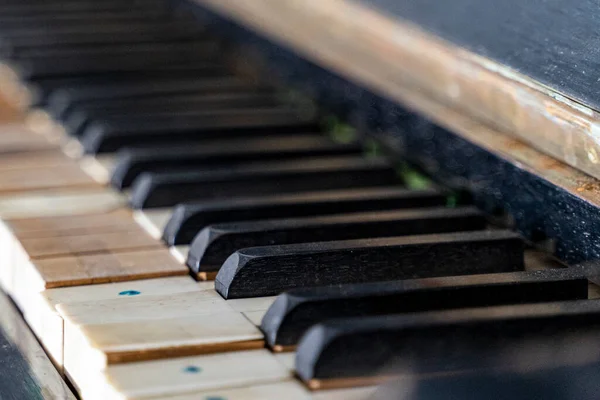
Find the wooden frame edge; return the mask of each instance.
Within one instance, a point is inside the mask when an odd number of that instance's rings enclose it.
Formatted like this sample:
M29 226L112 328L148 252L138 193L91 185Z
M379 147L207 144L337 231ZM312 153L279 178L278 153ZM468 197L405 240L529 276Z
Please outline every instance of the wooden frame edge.
M413 102L406 92L416 92L463 112L505 133L521 139L536 148L596 177L600 177L600 114L593 110L539 83L504 66L434 36L407 22L389 18L349 0L258 0L250 2L241 2L233 0L193 0L197 3L260 32L324 66L431 117L433 113Z

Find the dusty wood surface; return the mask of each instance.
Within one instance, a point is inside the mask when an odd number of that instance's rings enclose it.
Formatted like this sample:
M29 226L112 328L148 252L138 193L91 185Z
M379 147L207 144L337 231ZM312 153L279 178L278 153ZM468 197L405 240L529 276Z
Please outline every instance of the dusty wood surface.
M260 0L249 2L240 2L233 0L194 0L199 3L265 34L274 41L291 47L301 55L373 90L434 118L435 112L413 101L408 94L415 93L472 116L505 134L514 136L551 155L596 177L600 177L600 146L598 136L600 129L600 113L522 73L425 32L415 24L386 13L382 13L350 0Z

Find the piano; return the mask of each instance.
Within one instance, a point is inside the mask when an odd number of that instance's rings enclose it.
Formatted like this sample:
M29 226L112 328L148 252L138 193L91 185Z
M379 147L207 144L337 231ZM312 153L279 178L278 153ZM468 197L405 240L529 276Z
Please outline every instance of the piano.
M328 400L391 399L596 399L599 388L600 334L600 221L598 120L594 5L585 0L568 7L560 1L390 0L55 0L0 0L0 370L0 399Z

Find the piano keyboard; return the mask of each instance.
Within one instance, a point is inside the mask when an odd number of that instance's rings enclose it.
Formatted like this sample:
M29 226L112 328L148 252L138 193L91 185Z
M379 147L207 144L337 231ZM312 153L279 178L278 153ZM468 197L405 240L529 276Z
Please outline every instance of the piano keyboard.
M414 188L398 174L395 161L384 155L369 155L358 141L336 141L323 129L322 115L308 102L290 99L281 89L234 74L228 64L227 45L190 18L171 11L161 1L122 1L62 0L56 3L0 1L0 48L3 58L1 89L14 106L29 110L26 123L6 124L0 131L1 287L10 295L58 369L84 399L310 399L327 400L368 398L389 376L412 376L470 369L473 354L482 354L480 364L491 363L501 349L544 334L542 327L553 327L556 335L566 334L572 325L592 333L597 327L600 303L588 299L588 279L597 271L591 266L563 268L530 248L516 233L492 225L482 213L467 204L453 205L450 193L440 187Z

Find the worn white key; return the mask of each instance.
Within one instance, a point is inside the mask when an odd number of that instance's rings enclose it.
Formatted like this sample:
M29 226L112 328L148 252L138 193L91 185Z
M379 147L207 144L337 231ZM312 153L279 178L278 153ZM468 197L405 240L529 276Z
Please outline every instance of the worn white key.
M40 293L31 293L23 306L24 316L32 329L36 334L58 367L63 367L63 345L64 339L63 320L56 308L59 304L72 304L119 299L122 303L142 297L190 292L213 289L213 284L205 282L196 282L188 276L143 280L104 284L71 287L46 290Z
M77 191L36 191L18 195L8 195L0 197L0 218L6 219L11 218L32 218L48 216L74 215L108 211L122 207L126 205L126 198L119 193L102 188Z
M256 311L251 311L245 312L243 313L247 319L255 325L260 326L263 317L266 311L267 310L260 310Z
M237 311L247 313L245 312L266 311L271 306L277 297L278 296L270 296L268 297L263 297L242 299L238 299L228 300L228 304Z
M99 371L112 364L168 357L257 348L264 346L262 333L240 313L231 308L214 290L201 290L201 291L167 295L142 297L125 302L114 300L98 301L83 303L58 305L57 309L64 320L64 363L66 371L78 382L80 378L77 374L83 369L90 371Z
M300 383L294 380L288 380L280 382L267 384L247 386L238 388L228 389L218 389L190 394L164 397L162 400L188 400L211 399L242 400L269 400L273 399L292 400L309 400L313 399L313 395Z
M131 363L111 366L102 374L95 376L88 376L79 387L84 399L144 399L167 398L171 396L196 394L196 397L202 399L197 394L208 391L218 391L229 388L240 388L285 381L291 378L290 372L283 368L266 349L190 357L185 357L153 361Z
M98 156L86 156L81 159L80 163L81 169L98 182L102 184L106 184L110 182L110 178L116 162L115 156L111 155L100 155Z
M159 209L136 210L133 214L136 221L153 237L159 239L161 238L164 230L172 214L172 208L157 208Z
M188 254L190 249L190 246L186 245L180 245L178 246L173 246L169 248L171 253L175 258L177 260L183 264L185 264L187 259Z

